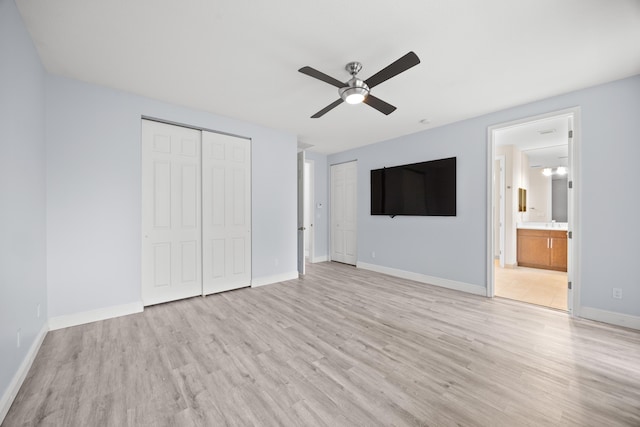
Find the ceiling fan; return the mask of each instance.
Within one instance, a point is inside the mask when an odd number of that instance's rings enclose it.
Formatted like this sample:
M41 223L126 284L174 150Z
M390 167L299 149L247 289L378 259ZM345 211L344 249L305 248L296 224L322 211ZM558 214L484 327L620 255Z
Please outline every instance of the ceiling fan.
M362 68L362 64L358 62L350 62L344 68L352 75L351 79L344 83L313 68L308 66L302 67L297 71L325 82L338 88L339 99L316 113L310 118L319 118L342 103L345 102L352 104L364 103L387 115L396 110L396 107L370 94L370 90L374 87L420 63L418 56L411 51L372 76L365 80L355 77Z

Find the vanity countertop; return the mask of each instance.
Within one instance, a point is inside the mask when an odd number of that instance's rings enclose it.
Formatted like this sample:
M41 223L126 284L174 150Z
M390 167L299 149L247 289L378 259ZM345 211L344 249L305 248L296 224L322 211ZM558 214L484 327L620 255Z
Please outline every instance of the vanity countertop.
M516 224L518 229L526 229L547 230L568 230L568 223L564 222L520 222Z

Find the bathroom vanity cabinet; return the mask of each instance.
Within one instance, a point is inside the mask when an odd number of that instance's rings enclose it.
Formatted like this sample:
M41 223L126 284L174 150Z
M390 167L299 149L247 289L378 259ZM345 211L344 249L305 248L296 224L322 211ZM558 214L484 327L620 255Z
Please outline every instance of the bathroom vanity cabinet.
M534 229L518 228L517 233L517 260L518 266L555 270L562 271L567 271L567 231L563 230L554 230Z

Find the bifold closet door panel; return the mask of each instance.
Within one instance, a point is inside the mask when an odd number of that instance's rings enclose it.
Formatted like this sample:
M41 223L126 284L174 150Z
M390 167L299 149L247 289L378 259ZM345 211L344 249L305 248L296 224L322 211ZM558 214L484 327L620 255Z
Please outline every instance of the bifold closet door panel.
M144 306L200 295L202 291L201 236L201 131L151 121L142 120L142 295Z
M203 247L203 295L249 286L251 281L251 143L248 139L202 131L202 159Z

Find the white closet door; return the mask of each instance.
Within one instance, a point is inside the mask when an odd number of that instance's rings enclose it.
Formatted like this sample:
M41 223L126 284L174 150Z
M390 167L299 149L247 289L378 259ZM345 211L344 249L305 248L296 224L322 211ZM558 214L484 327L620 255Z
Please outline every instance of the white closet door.
M355 265L357 261L357 213L356 209L357 195L357 161L331 166L331 260Z
M200 295L202 289L201 262L200 149L200 131L151 121L142 120L142 230L143 234L142 253L142 295L144 306Z
M202 131L203 201L203 295L249 286L251 282L251 194L250 190L251 156L250 141L246 139Z

